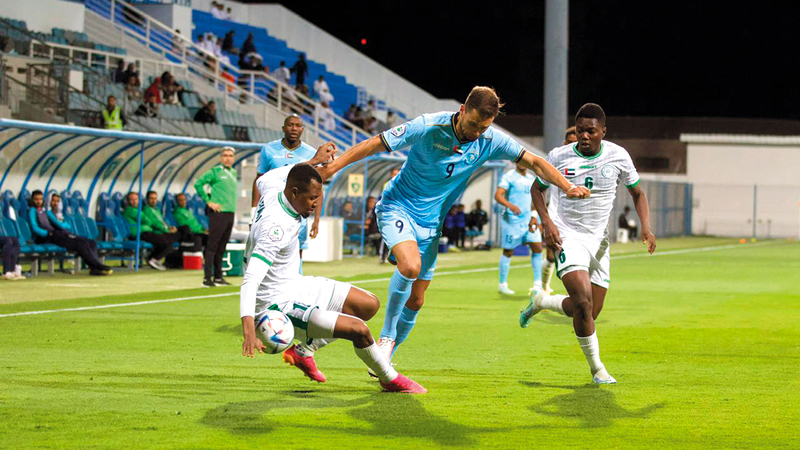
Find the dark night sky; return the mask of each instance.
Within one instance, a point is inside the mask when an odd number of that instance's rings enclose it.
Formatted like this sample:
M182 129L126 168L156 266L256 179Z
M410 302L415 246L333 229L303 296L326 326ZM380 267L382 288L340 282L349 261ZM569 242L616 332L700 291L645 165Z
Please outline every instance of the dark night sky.
M575 111L583 102L599 102L610 115L749 117L800 119L797 97L798 70L792 62L800 53L800 6L777 7L768 2L619 2L575 0L570 2L569 111ZM282 2L285 6L438 97L462 100L474 84L493 85L507 104L507 113L543 113L544 3L498 5L493 3L461 1L454 10L450 2L350 2L345 10L340 2L323 3ZM366 46L359 44L362 38L369 40Z

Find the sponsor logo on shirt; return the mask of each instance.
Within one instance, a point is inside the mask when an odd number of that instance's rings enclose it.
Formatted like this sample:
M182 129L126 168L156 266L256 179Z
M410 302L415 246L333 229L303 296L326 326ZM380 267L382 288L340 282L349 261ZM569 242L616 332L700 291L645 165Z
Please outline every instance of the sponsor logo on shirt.
M270 229L268 233L269 239L275 242L279 241L283 238L284 232L280 226L275 226Z
M405 124L403 124L393 128L390 132L393 136L398 137L403 136L401 135L405 134L407 128Z
M450 148L443 144L437 142L433 144L434 147L444 151L450 151Z

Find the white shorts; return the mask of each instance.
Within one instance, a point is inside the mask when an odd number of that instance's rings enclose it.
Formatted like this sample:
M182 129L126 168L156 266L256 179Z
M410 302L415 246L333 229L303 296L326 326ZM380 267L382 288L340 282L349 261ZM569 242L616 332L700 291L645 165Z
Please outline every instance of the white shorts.
M286 294L269 300L265 309L256 313L255 319L256 323L269 310L279 310L288 316L294 325L295 333L295 339L308 344L310 340L306 334L309 319L313 310L318 308L322 310L341 313L343 305L352 286L349 284L321 277L304 276L292 282L291 294Z
M608 289L610 282L610 251L608 238L599 241L590 238L584 239L566 236L562 236L561 250L555 253L557 276L561 278L568 273L579 270L587 271L590 275L590 280L592 284Z

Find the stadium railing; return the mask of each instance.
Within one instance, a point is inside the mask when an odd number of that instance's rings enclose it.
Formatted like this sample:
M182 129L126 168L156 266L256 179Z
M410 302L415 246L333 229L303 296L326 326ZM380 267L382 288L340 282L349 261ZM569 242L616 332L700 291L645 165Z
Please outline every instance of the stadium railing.
M233 102L245 103L267 109L285 116L286 112L302 111L306 117L309 133L324 140L332 140L342 148L348 148L359 142L360 136L369 136L369 134L352 123L338 116L334 118L336 126L332 131L321 128L319 115L320 107L319 103L304 95L280 87L274 90L276 97L275 101L269 101L269 96L263 98L241 87L225 76L226 72L237 79L241 74L239 68L215 56L161 22L151 17L131 4L121 0L86 0L87 13L93 13L115 25L125 39L134 39L151 51L175 63L185 64L193 74L213 87L227 94L223 96L223 107ZM261 74L274 85L278 81L266 74ZM269 112L264 111L265 119ZM345 132L338 131L340 126ZM283 105L290 105L287 109Z

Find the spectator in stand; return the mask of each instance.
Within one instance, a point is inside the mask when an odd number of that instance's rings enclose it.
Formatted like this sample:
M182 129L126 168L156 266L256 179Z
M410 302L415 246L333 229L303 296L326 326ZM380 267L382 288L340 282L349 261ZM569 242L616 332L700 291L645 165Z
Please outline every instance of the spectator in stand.
M286 66L285 61L280 61L279 67L274 73L274 78L278 81L288 86L290 81L291 75L290 70Z
M624 212L618 217L618 228L628 230L630 240L637 237L638 226L637 228L636 223L632 218L629 217L630 211L630 207L624 206Z
M144 96L146 102L149 97L151 102L158 104L162 103L161 92L161 87L162 81L160 77L156 78L146 90Z
M152 268L163 271L167 269L160 262L172 249L172 244L182 239L176 228L167 226L157 208L146 205L141 209L141 240L152 244L154 248L147 262ZM135 239L137 232L137 221L139 201L138 193L130 192L126 197L127 206L122 213L130 228L130 237ZM150 191L147 196L149 204L152 195L154 205L157 205L157 193Z
M69 224L58 220L52 212L44 210L44 199L42 191L36 190L31 194L29 214L29 223L34 234L36 243L50 243L64 248L71 252L77 253L90 268L90 275L109 275L113 273L112 269L102 263L97 253L97 247L94 241L71 233L71 228Z
M227 20L232 20L233 18L232 10L231 7L227 7L227 8L224 15L224 19Z
M315 94L318 98L320 102L326 102L330 104L334 99L334 98L330 92L329 86L325 80L323 75L320 75L318 79L313 84L313 90Z
M247 37L240 50L240 53L246 55L250 53L258 53L253 41L254 39L253 33L249 33Z
M356 112L356 106L355 104L351 104L347 111L344 112L343 118L351 122L354 120Z
M217 19L224 19L224 7L222 4L215 1L212 1L211 8L210 12L212 16L213 17Z
M300 53L297 60L291 69L291 73L295 74L296 80L295 86L299 89L299 87L305 85L305 79L308 74L308 67L304 53Z
M488 222L488 215L485 210L482 209L482 202L479 198L475 203L474 207L467 217L467 225L469 229L477 231L482 233L483 228Z
M168 72L164 72L161 77L160 87L162 94L163 103L170 104L179 104L183 105L183 99L182 99L184 88L176 82L173 76Z
M463 249L465 247L466 227L466 219L465 206L462 204L458 204L457 207L456 213L454 217L454 229L455 233L456 243L458 247Z
M324 130L330 131L334 131L336 127L335 114L329 106L327 102L323 101L322 100L316 110L318 123L320 128Z
M207 123L217 123L215 112L216 106L213 100L207 103L201 108L198 111L194 118L194 122Z
M119 60L117 67L113 70L112 75L112 79L114 83L120 83L124 84L126 81L126 75L125 64L124 60Z
M235 31L231 29L225 36L222 43L222 51L237 55L239 55L239 49L234 46L234 37Z
M102 113L104 124L104 128L112 130L122 130L127 121L126 117L120 108L116 104L116 97L110 94L107 99L107 103L105 107L102 111Z
M6 236L0 236L0 258L2 258L3 264L3 274L0 278L8 280L21 280L26 278L21 275L21 268L19 264L20 243L16 237Z
M355 112L352 117L353 117L351 121L353 124L360 128L364 128L364 113L363 109L359 106L357 106Z
M64 220L63 207L60 196L58 193L53 192L50 197L49 204L49 209L53 214L57 220L62 221Z
M134 63L129 63L125 71L125 82L127 85L129 77L134 76L139 77L139 73L136 69L136 67Z
M125 87L126 94L127 100L132 101L138 101L142 98L141 85L138 76L134 74L128 77Z
M234 149L230 147L223 147L220 154L220 164L205 172L194 184L195 190L207 205L206 209L209 219L209 235L204 257L205 261L203 286L207 287L229 285L222 277L222 261L233 227L237 201L238 178L237 171L232 166L234 162Z
M153 118L158 118L159 105L154 100L152 92L149 90L144 93L144 100L135 111L135 115L144 117Z
M199 251L206 246L208 238L208 230L204 228L195 216L187 207L187 201L185 193L180 193L175 196L176 205L172 212L173 217L178 226L184 226L188 227L192 235L194 246L191 251Z

